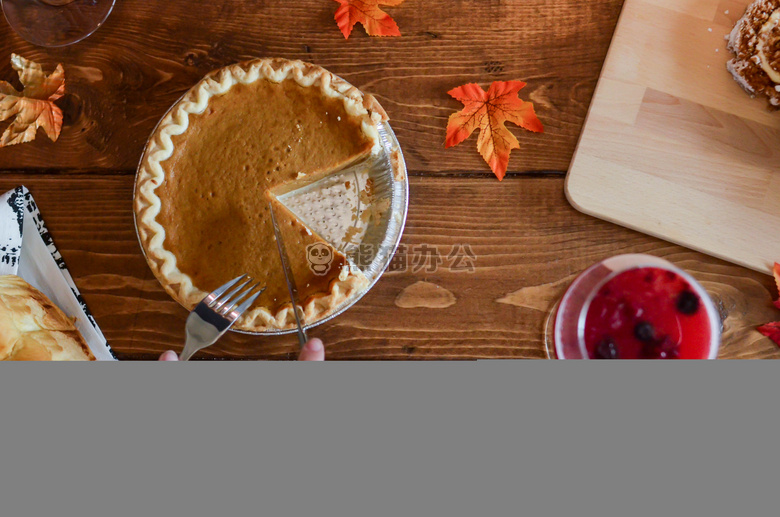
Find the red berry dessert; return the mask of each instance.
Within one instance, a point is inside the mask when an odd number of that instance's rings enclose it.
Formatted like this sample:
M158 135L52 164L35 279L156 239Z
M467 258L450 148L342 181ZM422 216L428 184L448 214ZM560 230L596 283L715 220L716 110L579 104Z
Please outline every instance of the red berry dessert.
M709 357L713 331L711 321L700 297L685 278L672 271L650 267L643 267L625 271L608 280L596 293L590 303L585 320L584 335L586 349L591 359L705 359Z

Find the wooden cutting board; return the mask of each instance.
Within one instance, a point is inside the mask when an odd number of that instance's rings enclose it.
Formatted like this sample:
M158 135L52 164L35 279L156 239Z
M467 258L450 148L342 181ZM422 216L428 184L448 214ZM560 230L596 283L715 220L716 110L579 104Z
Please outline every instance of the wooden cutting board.
M751 99L735 82L725 66L731 55L726 49L725 36L744 13L748 0L626 0L565 186L570 203L583 212L767 273L774 261L780 261L780 112L770 112L764 99Z

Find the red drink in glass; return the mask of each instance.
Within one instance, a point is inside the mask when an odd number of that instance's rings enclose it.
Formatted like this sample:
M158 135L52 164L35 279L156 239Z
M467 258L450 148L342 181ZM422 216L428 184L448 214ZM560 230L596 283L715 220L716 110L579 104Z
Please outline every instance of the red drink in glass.
M720 320L714 305L704 289L688 274L661 258L643 255L623 255L608 259L590 268L576 279L562 300L555 321L555 351L558 358L625 359L703 359L716 358L720 337Z

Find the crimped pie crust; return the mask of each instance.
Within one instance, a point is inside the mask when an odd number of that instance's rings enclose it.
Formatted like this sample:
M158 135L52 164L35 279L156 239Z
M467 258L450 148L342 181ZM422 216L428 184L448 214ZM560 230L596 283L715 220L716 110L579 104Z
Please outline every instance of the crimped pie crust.
M373 96L363 94L353 86L320 67L299 61L291 61L280 59L259 59L233 65L211 72L180 99L161 120L148 143L137 172L134 202L134 211L139 237L149 266L166 291L189 311L208 294L194 286L191 278L178 269L176 256L165 248L166 229L156 220L161 208L161 201L155 191L165 180L165 171L161 164L173 155L174 149L172 137L186 132L189 125L189 115L204 113L211 98L225 94L237 83L249 84L262 79L277 83L291 79L302 87L315 88L323 96L342 100L347 114L361 122L360 126L364 134L373 144L372 153L379 153L380 145L376 124L388 118ZM368 280L356 267L345 265L338 277L330 283L329 292L312 296L301 302L306 322L312 323L326 316L348 299L361 292L368 286ZM255 332L291 328L295 323L291 306L287 304L273 314L265 307L253 307L237 322L234 328Z

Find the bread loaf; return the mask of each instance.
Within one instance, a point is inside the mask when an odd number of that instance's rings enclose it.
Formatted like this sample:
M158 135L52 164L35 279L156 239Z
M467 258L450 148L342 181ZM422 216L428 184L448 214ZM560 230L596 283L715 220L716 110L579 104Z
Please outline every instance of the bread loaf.
M41 292L30 285L26 281L15 275L0 276L0 360L31 360L35 361L88 360L95 360L85 341L70 319Z

